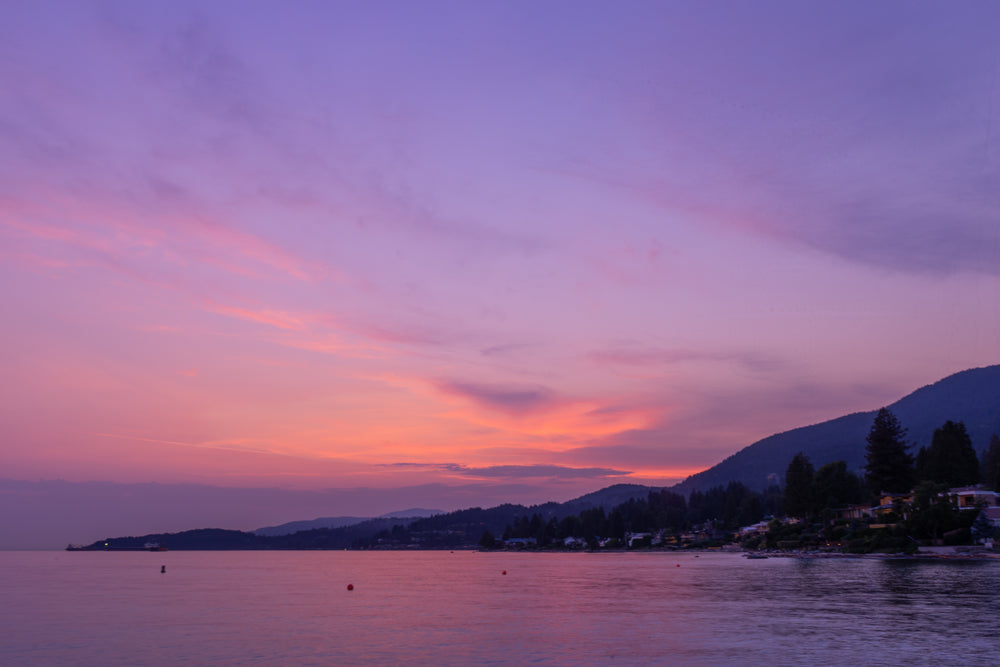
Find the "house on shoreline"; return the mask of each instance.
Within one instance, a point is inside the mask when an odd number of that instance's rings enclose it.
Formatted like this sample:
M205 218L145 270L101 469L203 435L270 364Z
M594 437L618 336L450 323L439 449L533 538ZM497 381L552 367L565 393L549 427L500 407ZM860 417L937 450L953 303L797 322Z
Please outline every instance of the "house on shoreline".
M915 498L914 491L906 493L894 493L882 492L876 506L855 505L834 509L834 520L844 521L874 519L895 513L905 517L912 506ZM950 488L943 495L947 496L954 507L960 510L973 510L1000 507L1000 493L984 489L981 485Z
M994 508L1000 506L1000 495L996 492L983 489L981 485L976 485L949 489L948 493L956 507L961 510L969 510L990 507Z

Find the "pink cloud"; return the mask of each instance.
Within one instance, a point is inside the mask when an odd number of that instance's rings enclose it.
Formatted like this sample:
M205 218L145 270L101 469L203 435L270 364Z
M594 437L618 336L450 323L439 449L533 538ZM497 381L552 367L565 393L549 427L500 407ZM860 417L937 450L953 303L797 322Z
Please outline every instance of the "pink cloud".
M0 223L18 233L38 239L116 256L125 260L151 250L160 251L164 259L185 267L194 260L212 265L236 275L259 276L252 266L257 264L271 268L297 280L308 282L316 277L344 281L344 274L332 266L309 263L277 245L238 228L211 213L212 206L190 195L166 209L142 200L133 203L94 183L86 198L66 191L35 183L17 198L7 197L2 202L3 216Z
M206 301L204 306L206 310L231 317L252 321L286 330L293 330L298 331L304 329L305 325L300 317L281 311L265 310L254 310L232 306L226 306L210 301Z
M171 221L188 230L194 237L208 242L217 248L228 252L233 251L238 255L255 260L265 265L278 270L298 280L311 281L302 261L286 251L253 235L203 218L196 221L182 218ZM332 267L327 267L321 272L325 275L333 275L341 278L340 274L334 272Z
M320 339L299 339L295 340L283 339L278 343L290 347L325 354L340 356L349 356L354 358L367 359L383 358L393 354L388 348L374 345L361 345L341 343L335 336L326 336Z

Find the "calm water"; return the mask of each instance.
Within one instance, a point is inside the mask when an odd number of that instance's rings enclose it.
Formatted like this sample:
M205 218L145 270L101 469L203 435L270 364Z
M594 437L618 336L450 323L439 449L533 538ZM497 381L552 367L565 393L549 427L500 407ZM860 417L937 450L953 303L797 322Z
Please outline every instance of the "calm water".
M1000 563L774 559L750 561L728 554L521 554L461 552L212 552L122 553L0 552L0 665L238 664L242 665L427 664L602 665L606 664L777 665L814 664L996 665L1000 659Z

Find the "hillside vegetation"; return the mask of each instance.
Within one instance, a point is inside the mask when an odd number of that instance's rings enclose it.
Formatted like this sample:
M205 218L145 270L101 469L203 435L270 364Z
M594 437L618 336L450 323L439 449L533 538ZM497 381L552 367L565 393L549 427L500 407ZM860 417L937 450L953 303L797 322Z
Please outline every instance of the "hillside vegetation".
M773 435L754 443L707 470L692 476L671 489L685 494L695 489L704 490L736 480L753 489L762 490L768 486L768 475L782 475L790 460L801 451L818 467L834 461L844 460L850 470L861 470L865 464L865 437L880 406L874 406L872 411L851 414L817 424ZM976 451L985 449L992 433L1000 433L1000 364L988 367L966 370L919 389L887 407L908 429L907 437L915 450L930 444L934 430L948 420L964 422Z

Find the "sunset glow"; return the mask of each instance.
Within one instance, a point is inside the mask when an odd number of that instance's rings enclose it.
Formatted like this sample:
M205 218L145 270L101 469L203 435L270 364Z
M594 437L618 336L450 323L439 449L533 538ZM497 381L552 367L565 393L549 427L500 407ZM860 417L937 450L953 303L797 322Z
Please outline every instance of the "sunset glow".
M563 500L619 482L673 484L769 434L893 402L911 390L962 369L1000 362L1000 5L737 3L724 10L695 3L514 3L12 2L0 24L0 363L0 477L321 489L456 487L453 505Z

